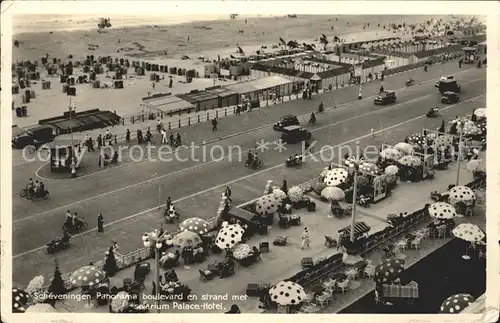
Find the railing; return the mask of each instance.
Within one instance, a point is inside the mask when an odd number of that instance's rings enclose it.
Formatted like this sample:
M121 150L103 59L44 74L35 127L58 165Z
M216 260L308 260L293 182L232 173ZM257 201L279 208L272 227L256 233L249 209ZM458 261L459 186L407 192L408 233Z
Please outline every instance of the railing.
M364 245L359 249L359 254L363 255L373 250L400 235L416 225L427 219L425 215L424 208L423 208L414 212L406 218L407 221L389 228L383 231L375 233L365 240ZM339 269L342 265L342 261L338 261L339 253L336 253L313 268L301 271L288 279L296 282L300 280L300 284L303 286L307 286L313 284L326 276ZM486 180L483 178L478 178L465 185L472 189L477 189L486 187Z

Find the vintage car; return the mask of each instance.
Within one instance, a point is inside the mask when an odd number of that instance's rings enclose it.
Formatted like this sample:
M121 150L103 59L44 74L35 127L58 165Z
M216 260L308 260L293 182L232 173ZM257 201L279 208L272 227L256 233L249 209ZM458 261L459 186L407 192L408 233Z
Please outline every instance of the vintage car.
M439 81L436 82L435 85L436 88L439 88L439 85L441 81L452 80L454 80L454 76L450 75L451 76L442 76Z
M456 93L460 93L461 89L461 88L459 84L456 80L452 79L448 79L444 80L440 80L438 86L438 88L441 94L444 94L444 92L448 92L448 91Z
M292 125L292 126L285 127L282 129L281 140L286 143L292 143L290 144L297 143L303 141L310 140L312 136L311 132L306 129L301 127L301 126L296 125Z
M457 93L449 91L445 91L447 92L444 92L442 97L441 99L441 103L445 104L449 104L456 103L459 101L459 97Z
M375 97L374 104L378 105L382 105L394 103L396 100L396 95L394 91L383 91L385 92L381 92L376 98Z
M276 131L282 131L284 127L290 126L299 125L300 123L297 117L293 115L285 115L277 122L273 125L273 129Z
M12 138L12 147L19 149L23 149L27 146L34 146L36 147L46 143L51 142L55 138L54 129L49 126L44 126L38 125L26 129L21 133Z

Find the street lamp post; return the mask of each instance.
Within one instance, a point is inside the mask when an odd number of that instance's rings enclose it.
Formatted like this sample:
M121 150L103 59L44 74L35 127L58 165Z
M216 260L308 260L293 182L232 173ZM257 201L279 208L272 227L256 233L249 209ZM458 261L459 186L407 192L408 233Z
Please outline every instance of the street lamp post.
M160 257L159 250L161 249L163 236L159 236L155 231L151 234L145 233L142 238L144 246L148 248L153 246L155 253L155 283L156 287L155 290L156 307L157 313L160 313L160 280L159 261Z
M74 140L72 128L71 123L73 114L75 110L76 109L72 107L72 103L71 96L69 98L69 108L68 106L69 114L70 127L71 145L71 161L70 165L71 169L71 177L73 178L77 176L76 171L76 161L74 147Z
M465 120L458 120L457 122L457 126L459 129L459 145L458 149L457 166L456 183L457 187L459 184L460 176L460 172L462 153L463 133L464 130Z
M354 242L355 238L354 233L356 218L357 195L357 185L358 177L359 165L360 161L357 157L356 159L348 161L347 165L354 170L353 189L352 210L351 220L350 239L351 242Z

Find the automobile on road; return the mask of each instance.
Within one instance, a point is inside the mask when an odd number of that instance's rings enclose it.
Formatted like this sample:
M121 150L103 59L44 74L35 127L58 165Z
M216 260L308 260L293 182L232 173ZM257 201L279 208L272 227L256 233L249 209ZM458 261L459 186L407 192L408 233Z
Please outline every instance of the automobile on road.
M299 125L300 123L296 115L286 115L282 117L281 118L281 119L273 125L273 129L276 131L282 131L284 127L290 126Z
M284 127L282 131L281 138L282 141L286 143L292 143L290 144L297 143L303 141L310 140L312 136L312 133L306 129L302 127L297 125L293 125L293 126Z
M394 103L396 100L396 95L394 91L384 91L380 93L379 94L374 100L374 104L377 105L384 105Z

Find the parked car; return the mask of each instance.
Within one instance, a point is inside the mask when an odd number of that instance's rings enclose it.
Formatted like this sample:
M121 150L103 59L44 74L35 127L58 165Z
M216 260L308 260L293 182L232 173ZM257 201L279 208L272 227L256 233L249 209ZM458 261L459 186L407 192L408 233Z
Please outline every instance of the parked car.
M295 125L299 125L300 123L297 117L298 116L290 115L285 115L277 122L273 125L273 129L277 131L281 131L286 127Z
M396 100L396 95L394 91L383 91L385 92L381 92L376 98L375 97L374 104L379 105L384 105L394 103Z
M26 147L31 145L37 147L41 145L52 141L55 137L54 131L53 127L40 125L32 127L26 129L21 133L12 138L12 147L19 149L22 149Z
M449 91L445 92L444 92L442 97L441 99L441 103L445 104L449 104L456 103L459 101L459 97L457 93Z
M282 128L281 140L286 143L291 143L291 144L300 142L310 140L312 136L312 133L306 129L302 127L297 125L292 125L294 126L290 126Z
M448 92L448 91L456 93L460 93L461 92L461 88L459 84L456 80L452 79L448 79L444 80L440 80L439 83L438 88L441 94L444 94L444 92Z

